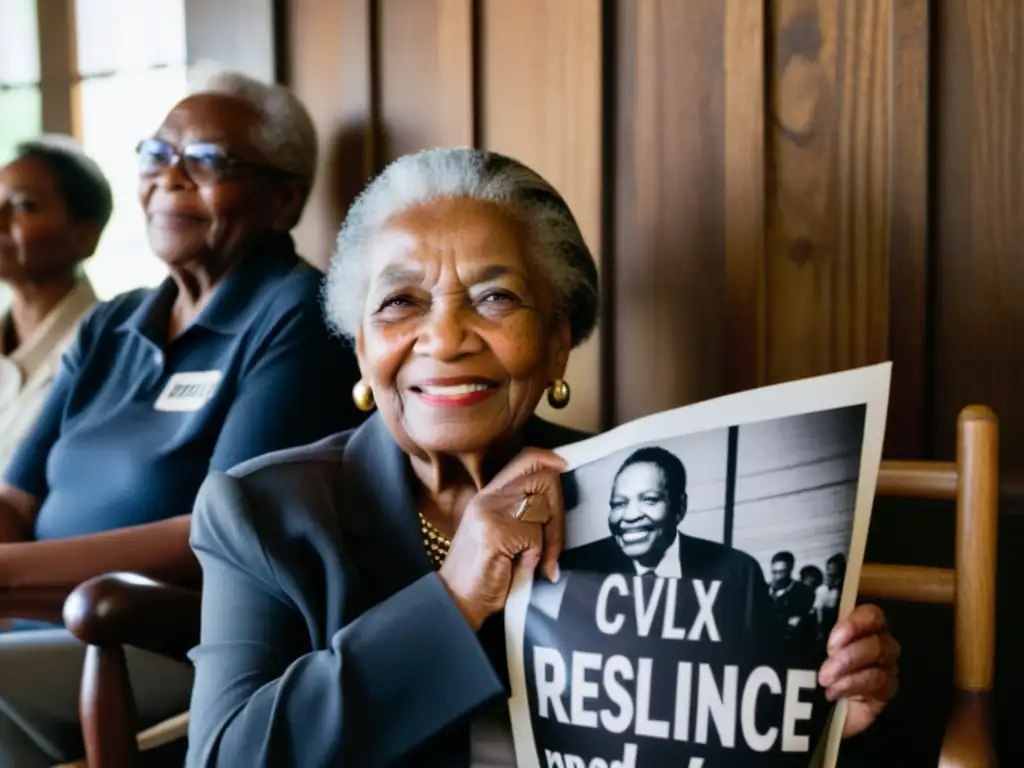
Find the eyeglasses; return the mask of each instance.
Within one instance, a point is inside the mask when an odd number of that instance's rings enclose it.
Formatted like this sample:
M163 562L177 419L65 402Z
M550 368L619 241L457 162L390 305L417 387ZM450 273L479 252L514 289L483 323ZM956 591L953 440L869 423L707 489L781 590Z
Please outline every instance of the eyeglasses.
M179 150L167 142L159 139L147 139L140 142L136 150L139 172L142 177L152 177L157 176L180 164L190 179L197 184L205 184L218 182L230 175L235 169L246 167L279 174L284 172L265 164L242 161L229 155L223 147L213 143L199 142L186 145Z

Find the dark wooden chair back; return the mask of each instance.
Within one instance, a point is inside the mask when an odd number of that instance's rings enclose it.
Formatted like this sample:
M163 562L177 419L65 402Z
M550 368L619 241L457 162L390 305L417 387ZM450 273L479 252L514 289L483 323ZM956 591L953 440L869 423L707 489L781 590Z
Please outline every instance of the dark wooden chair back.
M957 453L955 462L883 461L876 490L879 496L955 501L956 515L955 567L943 568L889 564L865 564L861 572L859 597L953 606L954 613L955 695L942 746L939 765L943 768L991 768L996 765L991 726L991 693L994 685L998 509L998 423L995 414L987 407L972 404L960 412L957 428Z
M199 592L165 584L138 575L114 573L97 577L82 584L68 596L63 612L64 623L73 634L87 646L79 699L79 711L86 752L85 760L73 765L91 768L133 768L139 761L140 745L135 704L124 651L126 644L188 663L186 653L198 643L201 601ZM159 747L181 736L184 714L151 729L141 740L143 749Z

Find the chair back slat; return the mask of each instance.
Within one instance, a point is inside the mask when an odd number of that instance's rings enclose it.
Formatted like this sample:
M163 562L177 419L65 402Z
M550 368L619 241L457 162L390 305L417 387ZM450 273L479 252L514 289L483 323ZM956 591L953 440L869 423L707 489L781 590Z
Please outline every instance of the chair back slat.
M957 429L957 458L955 462L921 461L884 461L880 468L877 486L877 496L955 501L956 515L955 567L951 569L908 565L866 563L862 568L859 596L931 604L949 604L954 606L956 685L961 690L971 692L991 691L993 685L995 650L995 622L997 538L998 534L998 421L992 410L984 406L970 405L960 412Z
M952 500L956 499L958 472L956 462L904 461L884 461L881 466L878 478L876 492L878 496L942 500Z
M959 481L957 500L956 566L957 572L955 615L956 653L956 685L966 691L990 691L993 685L995 650L998 513L998 424L994 412L981 406L969 406L960 414L957 447Z
M859 588L859 594L864 597L928 604L954 605L955 591L955 570L951 569L915 566L866 563L862 569Z

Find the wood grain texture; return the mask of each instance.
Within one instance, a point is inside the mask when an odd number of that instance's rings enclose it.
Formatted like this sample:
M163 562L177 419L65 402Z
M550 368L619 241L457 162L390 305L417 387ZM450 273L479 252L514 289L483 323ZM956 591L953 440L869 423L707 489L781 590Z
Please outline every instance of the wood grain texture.
M885 456L909 459L926 456L926 431L928 382L927 357L929 266L929 151L930 131L929 108L931 21L930 0L892 0L892 65L890 125L890 237L889 356L893 363L889 416L886 433Z
M725 106L724 121L725 225L725 387L728 392L757 387L765 381L765 293L766 93L766 10L764 2L747 0L726 0L724 32Z
M723 34L726 4L719 2L682 3L675 0L624 0L618 4L616 81L615 182L612 296L616 314L614 333L614 420L618 422L718 395L723 389L724 218L723 137L724 133Z
M350 48L342 46L342 29L345 7L344 3L324 5L310 0L299 0L291 5L287 24L288 84L305 104L318 131L318 156L317 177L301 221L293 232L299 252L307 259L321 268L326 268L333 248L333 243L344 212L335 190L335 143L341 129L345 100L341 82L351 66L361 66L368 72L368 61L352 61ZM368 36L364 29L358 37L368 46ZM368 103L361 116L362 121L368 119ZM348 61L343 61L342 49L348 52Z
M77 81L75 7L71 0L37 0L37 20L42 129L48 133L75 134L79 121L77 98L78 91L71 85Z
M935 452L942 457L953 456L952 435L944 428L968 402L984 402L1001 415L1002 463L1007 470L1024 470L1024 411L1021 407L1021 394L1024 389L1024 314L1019 307L1024 290L1024 5L1016 0L949 0L938 5L938 20L942 43L937 54L935 202L935 303L931 375L934 386L934 405L931 415Z
M482 0L480 11L481 24L479 133L481 146L513 156L542 174L565 197L596 260L600 263L602 186L601 5L594 0ZM600 333L572 353L566 378L572 389L572 400L564 410L555 411L544 403L539 412L543 417L587 431L598 431L600 424Z
M769 25L773 41L770 78L770 167L767 236L767 380L774 383L885 360L888 346L889 264L889 139L891 0L775 0Z
M858 598L882 599L929 604L946 605L953 605L955 601L955 593L956 578L954 569L918 566L866 563L862 566L858 591Z
M957 505L956 561L957 567L955 626L956 650L956 686L964 691L989 692L994 686L996 627L996 592L998 525L999 423L990 408L979 406L969 406L961 412L958 423L957 462L960 475Z
M380 101L381 159L386 162L409 152L437 146L472 146L474 138L472 1L468 0L387 0L378 4L380 79L378 85Z

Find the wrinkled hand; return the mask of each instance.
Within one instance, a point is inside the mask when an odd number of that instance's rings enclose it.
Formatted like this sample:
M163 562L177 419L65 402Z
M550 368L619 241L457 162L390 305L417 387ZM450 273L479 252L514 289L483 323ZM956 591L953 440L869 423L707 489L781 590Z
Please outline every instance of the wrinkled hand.
M875 605L861 605L832 629L827 646L828 658L819 670L818 683L825 688L827 698L832 702L842 698L848 699L848 712L843 733L844 739L855 735L866 729L878 716L898 690L898 659L901 651L899 643L890 635L884 613Z
M476 631L488 617L504 607L516 568L532 572L540 563L542 572L551 582L558 579L557 561L562 549L564 534L564 513L559 476L566 466L564 461L551 451L528 448L515 457L490 483L478 492L465 511L439 574L470 626ZM527 495L530 503L521 519L515 519L514 513Z

